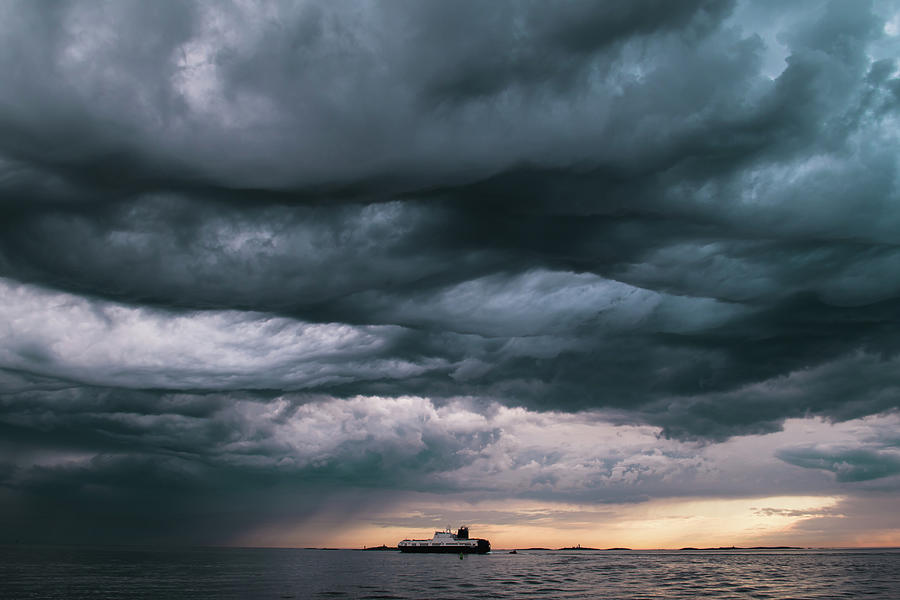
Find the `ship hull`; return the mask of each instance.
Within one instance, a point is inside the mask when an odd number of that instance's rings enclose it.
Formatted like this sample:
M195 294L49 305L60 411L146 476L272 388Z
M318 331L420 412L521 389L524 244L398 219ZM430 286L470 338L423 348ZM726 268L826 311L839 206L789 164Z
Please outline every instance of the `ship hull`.
M400 551L406 553L435 553L458 554L487 554L490 550L490 544L485 540L479 540L478 546L462 545L458 546L450 545L418 546L399 546Z

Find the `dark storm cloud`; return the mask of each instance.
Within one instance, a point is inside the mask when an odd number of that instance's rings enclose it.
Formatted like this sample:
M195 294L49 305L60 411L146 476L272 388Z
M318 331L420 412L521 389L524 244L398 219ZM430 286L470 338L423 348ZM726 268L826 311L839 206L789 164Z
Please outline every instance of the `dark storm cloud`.
M796 449L781 452L777 455L783 460L801 467L821 469L835 473L837 481L848 482L867 481L891 476L900 473L900 456L895 454L879 453L862 450L848 450L833 452L822 451L814 449Z
M278 445L277 427L254 429L246 410L282 410L288 424L306 402L420 395L444 407L465 396L488 411L493 402L547 411L607 410L621 424L649 424L680 440L710 440L777 431L788 417L820 416L841 421L898 409L897 327L900 296L897 36L894 4L815 2L773 6L715 1L548 4L527 2L261 5L217 3L9 3L0 8L0 313L0 405L8 455L0 476L17 495L48 486L96 492L129 471L174 492L166 501L190 507L197 489L240 488L255 476L309 485L415 486L417 474L459 470L476 459L458 453L489 446L492 429L432 435L411 455L389 437L349 438L323 455ZM847 482L889 475L893 453L854 449L835 454L818 448L780 454L787 463L835 472ZM552 488L557 479L537 472L534 486ZM334 418L372 423L353 411Z
M268 311L315 321L390 324L414 328L389 350L405 358L444 357L458 365L431 379L346 391L480 393L546 407L619 405L738 388L867 349L858 332L843 330L832 303L862 305L859 318L889 345L893 310L868 310L871 300L891 301L892 236L883 226L883 198L895 193L895 166L877 146L850 147L897 106L890 60L871 62L864 49L881 32L875 15L833 3L808 10L809 20L781 36L790 49L785 70L773 81L759 74L763 41L735 25L729 4L679 3L678 7L547 7L494 4L486 17L479 6L414 5L375 11L307 7L238 31L229 28L241 9L162 4L147 13L73 5L14 9L11 14L48 38L31 54L18 29L8 29L29 69L14 68L21 85L5 121L29 134L6 137L9 172L2 263L8 276L129 302L188 308L235 308ZM624 315L609 311L593 283L574 273L590 273L641 288L623 292L641 300L645 290L687 298L651 312L636 307L624 339L601 339ZM209 144L230 129L205 111L221 101L226 115L249 93L260 101L249 114L271 115L281 126L241 129L240 144ZM353 204L328 202L328 192L302 186L308 146L327 133L328 142L316 144L321 171L357 186ZM736 411L714 418L729 433L796 413ZM713 308L708 298L743 304L727 325L720 318L692 327L693 315ZM435 188L384 204L394 185L375 182L424 177L414 185ZM854 176L853 200L872 207L847 221L847 186L826 186L828 178ZM240 178L246 145L275 168ZM517 125L506 136L481 138L488 115ZM378 167L352 159L360 149L377 158L388 140L393 163ZM811 169L808 209L801 198L788 202ZM205 146L185 153L184 123ZM803 293L822 305L817 320L806 317ZM279 171L287 161L300 169L291 189ZM353 92L377 88L386 92L361 106ZM125 33L154 23L140 48ZM411 35L393 40L382 35L400 22ZM488 341L463 341L441 331L488 336ZM708 429L691 417L672 431ZM488 376L484 386L461 386L479 371ZM203 105L190 106L192 93L213 93ZM335 142L348 144L338 157L326 157ZM29 90L40 90L41 106L26 102ZM391 120L400 105L410 110L402 123ZM447 186L446 179L479 179L479 183ZM837 174L808 162L833 161ZM645 372L667 372L649 385ZM289 144L279 136L291 130L299 136ZM209 161L236 169L209 171ZM23 118L38 108L48 119ZM532 345L533 334L554 335Z
M10 6L5 32L15 49L1 65L10 80L7 153L37 165L60 169L87 184L135 185L203 175L241 187L392 176L417 180L430 172L471 178L467 173L489 172L521 160L540 159L572 142L570 134L544 119L533 119L558 102L565 127L570 128L593 103L571 103L570 92L579 89L596 96L592 71L617 60L631 38L653 45L655 32L674 45L701 42L727 12L727 3L682 2L676 7L650 2L608 7L568 7L557 10L537 4L496 3L489 10L479 4L400 3L389 6L277 6L187 5L163 2L150 7L99 7L88 4ZM584 133L574 149L580 154L604 132L602 122ZM524 145L510 155L517 136ZM456 102L471 95L477 102Z
M880 490L895 490L900 482L900 444L895 428L875 428L851 446L838 443L822 443L781 448L776 454L778 458L788 463L801 467L831 472L839 482L869 482L870 487Z
M476 498L506 498L512 489L517 497L556 502L619 503L704 494L723 496L758 495L762 478L767 494L822 491L822 481L811 468L797 474L785 463L759 456L758 447L785 441L745 438L720 452L718 446L659 439L657 428L617 426L583 415L541 414L495 406L484 412L481 403L471 399L440 405L416 397L335 399L304 396L225 393L198 394L79 388L50 390L38 386L4 397L0 471L5 497L29 516L4 512L4 532L12 539L44 541L62 533L101 542L126 534L153 541L202 540L224 543L273 522L294 523L304 515L322 510L335 495L354 489L466 494ZM876 440L896 427L896 419L881 419L864 429ZM374 508L369 501L342 509L346 514Z
M236 535L273 520L288 520L323 507L336 492L349 488L448 490L446 484L422 478L462 467L497 436L490 427L469 432L437 418L422 430L414 426L435 414L433 407L421 399L378 402L359 400L339 405L315 403L316 398L237 394L196 394L79 387L52 391L33 389L3 396L2 403L0 483L10 505L21 506L27 517L9 513L3 517L4 541L19 539L42 542L64 537L101 542L132 535L151 541L193 540L199 543L229 543ZM222 529L223 517L230 525Z

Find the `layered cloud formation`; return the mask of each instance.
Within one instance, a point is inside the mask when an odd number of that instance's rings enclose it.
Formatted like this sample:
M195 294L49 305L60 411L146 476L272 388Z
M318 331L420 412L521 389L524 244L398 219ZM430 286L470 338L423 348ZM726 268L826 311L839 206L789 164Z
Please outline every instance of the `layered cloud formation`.
M176 536L187 519L200 520L190 540L223 542L267 523L301 519L341 490L445 491L484 497L604 503L688 496L896 494L900 463L895 434L900 346L899 5L892 3L698 1L560 5L520 2L265 3L237 2L6 3L0 14L0 332L0 498L16 538L83 538L85 522L103 540L127 534ZM733 443L758 448L759 462L725 460ZM265 496L264 511L239 510Z

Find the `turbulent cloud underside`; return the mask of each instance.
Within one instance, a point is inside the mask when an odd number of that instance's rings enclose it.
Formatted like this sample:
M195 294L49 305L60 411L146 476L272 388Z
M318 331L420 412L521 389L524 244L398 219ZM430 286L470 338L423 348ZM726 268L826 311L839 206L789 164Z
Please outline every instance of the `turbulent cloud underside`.
M9 2L0 6L0 385L0 501L11 515L57 514L61 536L83 534L66 510L118 515L122 530L166 532L154 503L179 516L206 514L192 534L201 540L259 488L270 491L266 514L232 519L236 533L315 511L338 489L444 490L474 497L612 503L701 494L713 497L772 494L895 494L900 470L896 426L900 339L900 84L897 3L643 1L626 3L506 3ZM758 451L755 463L732 454L741 443Z

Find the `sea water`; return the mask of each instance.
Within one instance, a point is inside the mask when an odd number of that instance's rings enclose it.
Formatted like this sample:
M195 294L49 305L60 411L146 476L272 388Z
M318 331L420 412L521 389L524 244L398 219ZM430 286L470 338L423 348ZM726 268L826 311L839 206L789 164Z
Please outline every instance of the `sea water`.
M618 551L520 551L514 555L501 550L487 555L429 555L341 550L201 548L73 547L0 546L0 599L113 599L126 598L229 599L350 598L354 599L563 598L774 598L778 599L837 598L900 598L900 550Z

